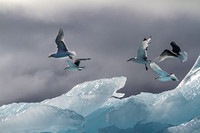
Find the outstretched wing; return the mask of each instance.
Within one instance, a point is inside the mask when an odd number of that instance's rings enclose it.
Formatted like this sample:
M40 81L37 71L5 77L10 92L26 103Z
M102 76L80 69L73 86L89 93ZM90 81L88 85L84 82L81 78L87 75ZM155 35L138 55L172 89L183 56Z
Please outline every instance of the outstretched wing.
M80 61L91 60L91 58L82 58L80 59L76 59L74 62L75 65L79 66L80 62Z
M142 43L138 50L138 53L137 58L141 58L145 60L147 59L147 49L150 44L151 38L151 37L148 39L145 38Z
M172 57L176 57L178 56L170 51L171 50L165 49L161 54L160 56L163 57L168 56Z
M170 45L172 46L172 50L174 53L179 54L181 51L180 47L174 42L171 42Z
M142 43L143 50L144 48L146 51L151 42L151 37L152 39L151 35L149 39L147 39L145 38Z
M66 60L66 62L69 66L70 67L76 67L76 65L72 62L68 60Z
M151 69L156 73L164 77L168 75L169 75L169 74L161 69L155 62L151 62L150 65Z
M168 58L175 58L178 56L169 50L167 49L166 49L159 55L161 56L159 56L155 59L153 60L156 61L160 62Z
M137 57L138 59L142 59L146 60L147 58L147 52L144 48L143 50L143 46L141 45L138 50L137 53L138 51Z
M68 50L64 42L64 33L62 29L60 27L60 29L57 36L55 41L57 45L58 51L56 52L64 52L68 51Z

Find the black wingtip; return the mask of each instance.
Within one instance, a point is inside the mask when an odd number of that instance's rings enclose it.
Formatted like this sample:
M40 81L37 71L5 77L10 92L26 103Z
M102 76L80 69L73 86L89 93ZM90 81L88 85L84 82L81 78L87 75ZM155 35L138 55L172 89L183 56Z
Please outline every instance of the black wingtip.
M174 45L175 45L177 44L173 41L169 44Z

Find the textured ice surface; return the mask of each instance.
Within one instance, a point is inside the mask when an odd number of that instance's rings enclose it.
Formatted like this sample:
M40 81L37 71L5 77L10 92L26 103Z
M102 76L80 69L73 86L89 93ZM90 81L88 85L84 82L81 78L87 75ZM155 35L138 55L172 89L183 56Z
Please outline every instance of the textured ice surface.
M178 125L187 122L196 117L200 115L200 56L191 70L184 79L179 85L178 87L173 90L161 93L161 94L142 93L138 95L127 98L121 100L112 98L108 99L101 108L94 112L90 114L86 117L87 122L86 124L86 128L89 132L93 133L97 132L97 129L106 127L115 126L120 129L134 128L136 124L140 123L142 124L154 122L163 124Z
M173 125L168 124L164 124L160 123L151 122L149 123L142 124L140 123L136 124L133 128L121 129L115 126L110 126L105 128L99 129L99 133L162 133L166 132L163 130L165 129L172 126Z
M116 93L116 91L123 87L126 81L126 77L117 77L110 79L104 79L82 83L76 86L70 91L67 93L55 98L46 100L40 103L22 103L5 105L0 108L0 133L11 132L15 133L32 132L75 133L84 133L82 132L91 133L135 133L133 132L142 133L181 133L179 132L188 133L199 133L200 131L200 88L200 57L199 57L193 67L180 84L173 90L167 91L159 94L143 93L123 99L114 98L113 96L120 97L124 95Z
M7 105L0 106L0 133L5 133L9 132L14 133L50 132L54 133L58 132L59 133L80 133L84 132L84 127L85 121L84 117L71 110L72 109L82 114L87 114L99 108L109 97L116 96L124 96L116 92L118 90L124 86L126 81L126 77L117 77L109 79L104 79L87 82L75 86L72 90L65 94L55 98L46 100L40 103L15 103Z
M70 109L75 111L80 114L85 116L92 112L96 110L106 101L112 96L119 96L118 93L115 92L123 87L124 87L126 81L126 77L113 77L115 78L107 79L102 79L93 81L85 82L81 84L79 84L74 87L67 93L55 98L43 101L42 103L58 107L59 108L66 109Z
M69 130L77 129L83 126L84 124L84 118L80 115L73 111L69 110L63 110L56 107L54 107L47 105L31 104L23 103L21 104L13 104L5 106L2 106L0 110L1 114L0 119L0 132L2 133L6 133L10 132L14 133L45 132L65 132Z
M199 133L200 131L200 116L199 116L195 118L190 121L177 126L168 128L169 129L164 132L168 133Z

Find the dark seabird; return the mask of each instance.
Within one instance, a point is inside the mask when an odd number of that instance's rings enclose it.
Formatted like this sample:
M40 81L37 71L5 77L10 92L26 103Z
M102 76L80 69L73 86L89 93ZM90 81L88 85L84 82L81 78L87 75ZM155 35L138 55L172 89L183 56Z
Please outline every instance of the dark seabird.
M171 42L170 45L172 46L172 50L171 51L167 49L166 49L162 52L160 56L159 56L153 61L160 62L168 58L173 58L178 60L182 62L186 61L187 59L187 54L184 50L183 53L180 48L175 42Z
M92 60L89 58L83 58L81 59L76 59L74 62L74 63L68 60L66 60L66 63L68 63L68 66L63 70L80 70L85 69L85 66L79 66L81 61Z
M129 61L131 61L138 64L144 64L147 71L148 69L147 64L151 63L150 62L150 60L147 60L147 49L150 44L151 38L151 37L148 39L144 38L144 39L137 52L137 57L131 58L128 60L127 59L127 63Z
M175 74L171 73L172 74L169 74L161 69L158 65L153 62L151 62L150 65L151 68L156 74L161 75L155 78L153 78L161 81L178 81L177 76L176 78Z
M57 45L58 51L57 49L57 53L51 54L49 57L59 58L66 57L68 56L71 60L73 55L74 56L77 54L73 51L69 51L64 42L64 33L62 29L60 27L60 29L57 36L55 41Z

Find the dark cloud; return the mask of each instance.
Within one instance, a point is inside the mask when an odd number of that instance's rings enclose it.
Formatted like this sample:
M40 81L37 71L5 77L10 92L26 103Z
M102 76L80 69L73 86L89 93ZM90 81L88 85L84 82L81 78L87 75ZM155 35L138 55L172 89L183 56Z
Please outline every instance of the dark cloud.
M192 17L191 14L179 14L175 12L167 15L152 15L147 11L133 10L127 6L121 5L114 6L105 4L96 9L92 6L87 8L76 8L66 13L63 11L60 17L56 15L53 22L51 17L47 17L47 21L40 15L39 20L36 15L30 16L31 13L24 15L18 8L14 12L0 13L1 21L0 40L1 44L0 55L1 62L0 71L1 75L0 80L0 105L15 102L35 102L60 95L70 90L73 86L86 81L102 78L108 78L116 76L127 76L127 81L126 86L119 92L125 92L127 96L134 95L143 92L147 92L158 93L175 88L181 82L161 82L152 79L156 76L150 69L146 72L144 66L125 61L137 55L137 50L144 37L152 36L152 42L148 53L149 59L153 59L159 55L164 49L171 49L170 42L175 41L184 50L188 53L188 61L182 63L175 60L169 60L159 63L160 67L169 73L174 72L181 81L193 65L199 53L199 39L200 29L199 25L200 19L197 17ZM70 50L74 50L77 54L77 58L88 57L92 57L91 61L84 62L80 65L86 65L86 70L79 72L71 72L63 70L67 64L62 59L48 59L47 56L56 51L56 46L54 41L60 27L63 28L65 35L65 41Z

